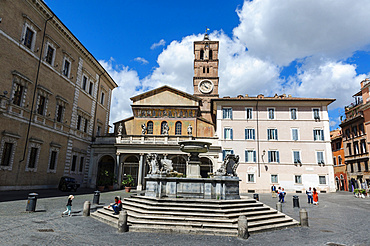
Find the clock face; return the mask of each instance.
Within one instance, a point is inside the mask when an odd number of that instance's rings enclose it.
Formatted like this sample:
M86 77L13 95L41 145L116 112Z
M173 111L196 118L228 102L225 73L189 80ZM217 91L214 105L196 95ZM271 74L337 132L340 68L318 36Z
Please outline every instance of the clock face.
M200 82L199 87L200 92L205 93L210 93L213 89L214 86L212 82L208 80L204 80Z

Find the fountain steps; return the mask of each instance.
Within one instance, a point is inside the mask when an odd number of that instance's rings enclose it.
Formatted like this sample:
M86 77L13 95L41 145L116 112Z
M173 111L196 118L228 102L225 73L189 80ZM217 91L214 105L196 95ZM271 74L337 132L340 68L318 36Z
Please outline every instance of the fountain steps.
M299 225L298 222L287 216L253 199L227 200L182 199L174 199L168 198L160 199L138 196L123 199L123 208L128 212L128 222L130 227L130 231L153 232L175 232L201 234L232 236L237 236L238 218L241 215L245 215L248 220L248 228L251 233ZM113 215L113 209L105 207L91 214L93 217L106 223L112 226L117 227L119 215Z

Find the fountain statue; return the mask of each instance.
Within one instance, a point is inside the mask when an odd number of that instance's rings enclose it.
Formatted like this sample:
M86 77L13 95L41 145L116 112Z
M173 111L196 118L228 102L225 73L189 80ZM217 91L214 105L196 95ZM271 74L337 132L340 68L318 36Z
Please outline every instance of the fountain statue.
M186 178L172 175L173 173L172 161L166 158L160 159L158 154L152 153L148 154L146 158L146 162L149 166L149 172L146 178L146 187L145 196L160 198L165 197L175 197L213 199L227 200L240 199L239 192L239 185L240 179L237 177L236 170L239 164L239 157L232 154L227 155L223 163L211 178L202 178L200 174L200 162L199 154L208 152L211 143L197 140L179 141L181 151L190 154L186 164Z

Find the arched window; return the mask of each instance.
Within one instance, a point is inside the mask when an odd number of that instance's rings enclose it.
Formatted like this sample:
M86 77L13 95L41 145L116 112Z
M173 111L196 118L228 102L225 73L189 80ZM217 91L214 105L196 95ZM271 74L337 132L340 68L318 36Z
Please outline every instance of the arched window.
M182 123L180 122L176 122L175 129L175 135L181 135L182 133Z
M200 50L200 59L203 60L204 58L204 50Z
M161 124L161 134L164 135L168 135L169 133L169 129L168 125L166 121L163 121Z
M153 122L151 121L150 120L147 124L147 134L153 134Z
M209 59L212 60L213 58L213 54L212 50L209 50Z

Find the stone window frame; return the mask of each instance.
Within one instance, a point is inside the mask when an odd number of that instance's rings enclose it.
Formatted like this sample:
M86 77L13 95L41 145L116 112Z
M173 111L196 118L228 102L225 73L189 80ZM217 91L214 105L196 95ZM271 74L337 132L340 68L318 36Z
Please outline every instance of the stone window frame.
M315 153L316 159L316 163L319 165L325 165L325 151L323 150L316 150ZM319 163L319 154L317 153L322 153L322 161L321 159Z
M87 159L87 151L85 150L80 149L75 147L73 147L71 156L70 163L69 173L72 174L83 174L85 170L84 168L86 167ZM80 170L80 163L81 157L84 157L84 167L81 173L79 170ZM74 172L73 170L72 172L73 156L76 156L76 164Z
M83 67L82 69L83 73L82 71L81 82L81 90L87 93L88 95L89 89L90 81L93 81L93 77L89 71L85 68ZM83 80L85 76L86 78L86 86L84 90L83 88Z
M92 124L91 120L92 118L90 114L81 108L79 106L77 109L77 110L76 130L83 132L87 134L90 134L91 122ZM81 118L80 129L77 129L77 123L79 115ZM86 123L84 122L88 121L87 128L88 129L85 129Z
M318 175L319 181L319 185L327 185L327 179L326 175L319 175L321 174ZM324 177L324 183L322 183L320 178L323 177Z
M53 142L50 143L49 155L48 162L47 173L56 173L58 164L58 160L59 154L61 147L61 145ZM52 154L53 151L57 152L56 157L54 168L55 169L50 169L50 165Z
M72 152L71 157L70 168L69 170L71 174L77 174L78 166L78 156L79 156L77 152ZM76 163L75 170L72 170L73 164L73 157L76 156Z
M2 133L3 136L1 140L0 155L0 170L7 170L12 171L12 167L14 162L15 153L17 145L17 141L22 137L18 135L13 133L7 132L4 130ZM10 159L10 162L8 166L3 166L1 162L2 162L3 153L5 144L6 142L14 144L13 145L13 147Z
M298 127L292 127L291 130L291 140L294 141L299 141L300 139L300 133L299 135L300 131ZM297 139L294 139L294 136L293 131L296 130L297 132Z
M74 78L71 76L72 66L72 65L75 60L67 51L63 50L62 50L64 57L63 55L63 60L61 74L65 77L69 79ZM66 61L69 62L69 67L68 72L69 73L65 74L65 63Z
M312 108L312 116L315 121L320 121L321 117L321 112L320 108L316 107L314 108ZM317 109L317 115L315 112Z
M245 119L250 120L254 119L253 118L253 107L245 107ZM250 111L250 114L247 112Z
M43 52L44 52L43 57L43 61L47 64L53 67L55 66L55 59L57 51L60 47L60 45L48 35L46 33L45 37L46 39L45 44L45 48ZM51 63L48 63L46 60L48 54L48 50L50 46L53 50L54 49L53 57L52 58Z
M254 163L258 162L256 160L256 150L251 148L249 149L245 149L245 162L248 163ZM250 161L248 157L248 152L252 152L252 158Z
M296 165L298 165L302 164L302 154L301 156L302 151L298 149L293 149L292 152L292 163ZM295 157L295 154L293 153L298 152L298 157L299 157L296 161Z
M100 87L100 95L99 100L98 100L100 104L101 104L104 108L106 104L105 102L108 94L108 90L102 85Z
M42 85L38 85L37 88L37 95L36 106L36 110L35 110L37 114L43 116L47 116L47 112L49 99L50 96L54 94L49 90L43 86ZM40 101L41 96L45 97L45 103L43 111L43 114L39 114L38 111L38 109Z
M275 107L268 107L267 110L267 119L270 120L276 120L276 111ZM270 118L270 110L272 110L272 118Z
M270 174L270 180L271 184L278 184L279 182L279 174ZM273 175L274 176L276 176L276 180L272 180Z
M255 173L246 173L246 183L251 183L249 184L256 183ZM253 181L249 181L249 175L253 175Z
M289 118L292 120L298 120L298 108L289 108L289 112L290 116ZM293 119L292 114L293 110L295 110L295 119Z
M24 107L27 93L29 84L33 84L33 82L25 76L18 72L19 71L14 70L13 72L12 70L13 79L12 92L11 90L10 102L13 106L20 107ZM18 85L18 84L24 87L23 88L20 105L17 105L13 103L14 97L15 95L16 85Z
M182 122L180 121L176 121L175 126L175 135L179 136L182 135Z
M41 29L30 17L25 14L22 14L24 21L24 22L21 35L20 43L25 47L30 50L34 52L35 50L36 41L37 37L37 33L42 30ZM26 35L27 28L33 32L34 33L32 39L30 48L28 47L24 44Z
M302 175L300 174L295 174L294 177L294 184L301 185L303 184L302 177ZM297 182L297 177L299 177L300 181L301 182Z
M25 168L26 173L27 172L37 172L37 168L38 166L41 149L43 142L43 141L38 139L32 138L30 138L29 141L28 152L27 156L27 160ZM29 168L29 163L30 159L31 151L32 148L36 148L38 149L35 163L35 167L33 168Z
M82 154L79 154L78 157L78 174L82 174L84 173L84 169L86 166L86 159L87 159L86 155ZM81 158L83 158L83 163L82 167L83 165L82 171L80 171L81 169Z
M62 97L58 95L56 97L56 105L54 121L59 123L63 123L65 116L66 108L68 104L69 104L67 100ZM62 106L63 111L61 117L61 121L59 121L57 120L59 111L59 106Z

